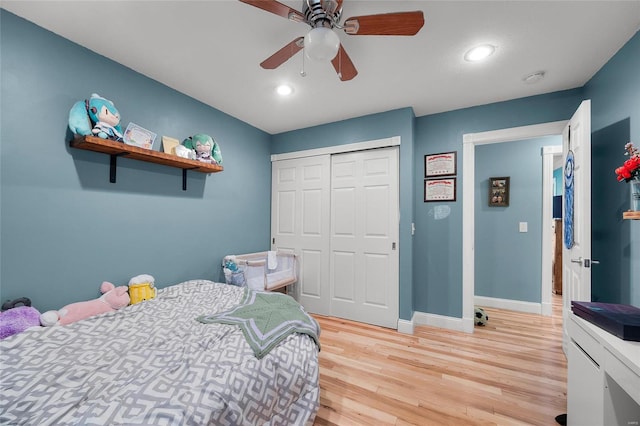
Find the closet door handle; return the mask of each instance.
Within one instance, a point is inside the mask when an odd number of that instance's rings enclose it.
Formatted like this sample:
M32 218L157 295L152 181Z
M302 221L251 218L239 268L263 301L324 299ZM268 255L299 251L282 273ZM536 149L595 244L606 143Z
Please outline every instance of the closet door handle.
M571 259L571 262L574 263L582 264L583 262L583 261L582 257L577 258L579 259Z

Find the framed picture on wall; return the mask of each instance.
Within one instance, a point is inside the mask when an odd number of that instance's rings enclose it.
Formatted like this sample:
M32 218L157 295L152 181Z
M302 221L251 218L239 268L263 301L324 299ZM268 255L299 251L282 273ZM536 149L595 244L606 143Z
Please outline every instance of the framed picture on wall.
M425 178L456 175L456 151L452 152L425 155L424 160Z
M440 179L425 179L424 184L424 202L456 201L456 178L444 178Z
M489 184L488 205L491 207L504 207L509 206L509 195L510 177L489 177Z

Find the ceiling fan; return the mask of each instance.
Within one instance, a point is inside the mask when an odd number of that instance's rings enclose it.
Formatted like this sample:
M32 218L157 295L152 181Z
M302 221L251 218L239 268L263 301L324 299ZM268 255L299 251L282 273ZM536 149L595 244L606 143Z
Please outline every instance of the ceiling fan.
M245 3L296 22L307 23L312 29L303 37L298 37L265 60L260 64L263 69L274 69L278 67L304 48L306 55L312 59L323 60L330 60L341 81L347 81L353 79L357 74L357 70L341 44L337 35L333 30L342 29L347 35L392 35L411 36L417 34L424 24L423 11L400 12L350 17L340 23L343 0L302 0L303 6L302 13L275 0L239 0Z

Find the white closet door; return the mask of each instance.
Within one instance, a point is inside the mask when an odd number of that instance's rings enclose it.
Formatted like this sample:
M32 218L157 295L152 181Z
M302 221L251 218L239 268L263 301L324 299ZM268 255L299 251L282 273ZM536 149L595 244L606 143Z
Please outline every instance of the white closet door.
M399 260L398 247L399 225L398 178L398 149L394 147L334 155L331 160L331 230L330 273L331 315L339 317L396 329L399 309Z
M272 163L272 248L297 253L299 266L298 282L293 288L292 294L305 308L308 312L324 315L330 315L329 280L329 266L330 174L330 155L276 161Z

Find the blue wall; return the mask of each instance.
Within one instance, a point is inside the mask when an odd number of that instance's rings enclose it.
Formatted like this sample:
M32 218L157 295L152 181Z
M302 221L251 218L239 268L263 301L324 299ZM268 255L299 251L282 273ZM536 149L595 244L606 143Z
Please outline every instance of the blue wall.
M416 202L416 225L417 231L414 237L414 252L418 261L414 262L414 310L454 317L462 317L462 202L461 198L463 179L459 168L457 183L459 195L456 202L446 203L452 213L445 219L438 219L434 212L433 203ZM465 134L564 120L568 120L579 105L583 98L581 88L519 99L437 114L417 118L416 143L416 167L422 163L424 154L453 151L462 152L462 139ZM416 179L422 180L420 170L416 169ZM415 193L416 200L422 200L422 193ZM536 154L535 163L539 165L539 154ZM461 157L457 162L461 164Z
M592 99L592 258L600 261L600 265L594 265L592 272L592 299L603 302L632 304L640 307L640 246L631 243L633 239L640 240L640 221L622 220L622 212L629 209L629 184L617 182L614 169L624 163L624 144L631 141L640 147L640 32L636 34L584 87L585 97Z
M562 144L561 136L546 137L505 143L476 146L475 152L475 295L489 297L541 303L542 223L542 147ZM500 177L509 175L510 181L509 207L488 207L489 190L489 177ZM529 230L525 233L519 232L519 222L526 222Z
M413 198L414 179L415 173L421 173L421 170L414 173L414 127L415 117L411 108L396 110L304 129L279 134L272 137L272 150L273 154L298 151L400 136L401 140L399 159L400 169L400 227L399 258L400 273L399 280L400 284L399 295L400 300L399 313L402 319L411 319L413 312L412 303L412 276L413 250L411 236L411 224L413 220L414 203Z
M1 82L1 264L0 301L29 296L40 311L57 308L71 302L95 297L103 280L125 285L132 276L143 273L153 274L159 287L194 278L220 279L220 259L226 254L268 249L270 229L270 136L263 132L2 10L0 14ZM210 175L188 172L188 191L181 191L181 170L122 158L118 160L117 183L109 184L109 157L103 154L73 149L67 145L71 137L66 125L70 108L75 101L87 98L93 91L113 100L121 113L123 126L132 121L156 133L181 139L200 132L212 135L222 148L225 171ZM157 140L155 149L162 148Z

